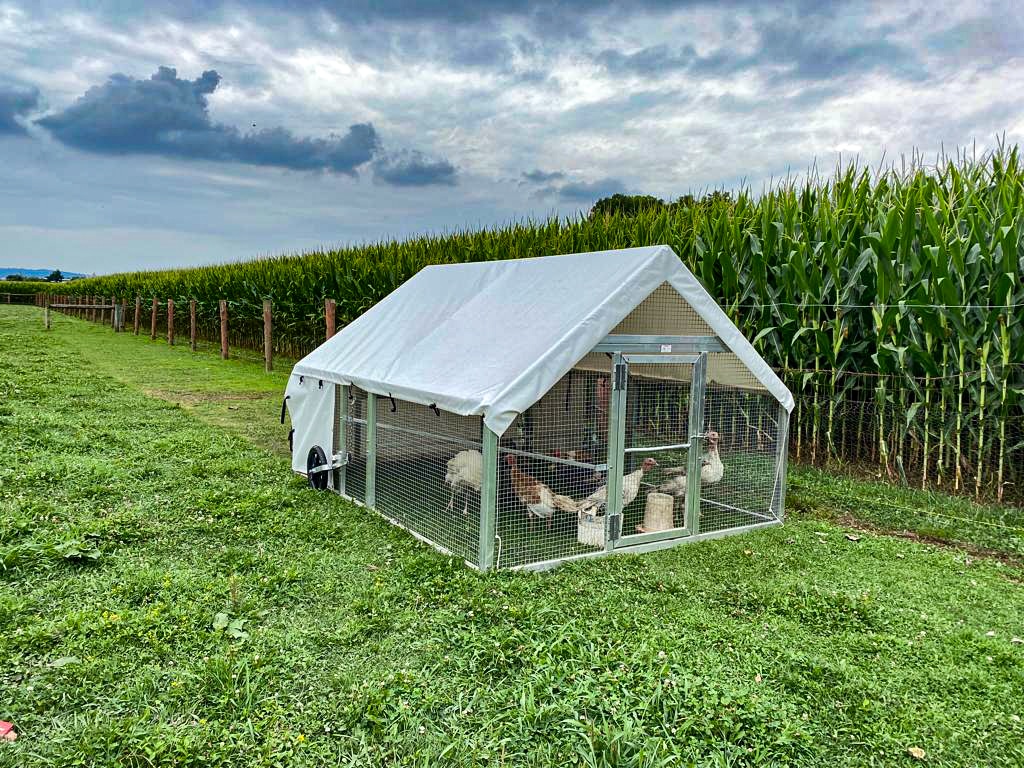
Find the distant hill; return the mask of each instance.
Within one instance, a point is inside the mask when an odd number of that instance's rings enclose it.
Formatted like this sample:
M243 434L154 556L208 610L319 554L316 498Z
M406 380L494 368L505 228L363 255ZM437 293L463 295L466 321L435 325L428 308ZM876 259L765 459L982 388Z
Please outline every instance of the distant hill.
M48 269L10 268L4 267L0 267L0 280L4 279L11 274L18 274L23 276L28 279L44 280L54 270ZM80 273L61 270L62 274L66 280L76 277L85 277L86 275Z

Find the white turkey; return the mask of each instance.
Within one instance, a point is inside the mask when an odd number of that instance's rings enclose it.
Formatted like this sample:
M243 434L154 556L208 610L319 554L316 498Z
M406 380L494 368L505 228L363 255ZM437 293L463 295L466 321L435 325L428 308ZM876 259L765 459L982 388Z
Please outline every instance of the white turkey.
M476 450L465 450L456 454L447 464L447 470L444 481L450 488L450 497L446 512L453 509L456 496L462 496L464 502L463 515L468 515L468 509L469 493L474 492L479 493L481 488L482 470L482 454Z
M720 439L719 433L710 430L706 435L708 451L702 462L701 473L701 485L709 485L719 482L724 474L724 466L721 460L718 447ZM670 494L677 498L686 497L687 485L686 467L670 467L664 469L664 474L670 478L657 487L659 492Z
M623 509L629 505L637 496L644 474L659 465L653 458L649 457L643 460L641 467L622 478L622 493ZM588 497L577 504L577 509L580 517L587 515L593 516L602 514L607 504L607 484L599 488Z

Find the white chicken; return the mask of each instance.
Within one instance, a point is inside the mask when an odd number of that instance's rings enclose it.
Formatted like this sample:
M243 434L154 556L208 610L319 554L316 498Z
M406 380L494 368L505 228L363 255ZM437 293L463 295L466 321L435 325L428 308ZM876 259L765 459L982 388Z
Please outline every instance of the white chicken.
M724 466L721 460L718 447L720 436L716 431L709 431L706 436L709 451L703 460L701 470L701 485L707 485L719 482L724 474ZM678 498L686 496L687 484L686 467L672 467L664 469L664 474L670 477L657 488L659 492L666 493Z
M648 457L643 460L640 468L622 477L622 494L623 508L629 505L637 496L643 476L659 464L652 458ZM577 511L581 518L585 515L595 516L603 512L607 504L607 484L599 488L586 498L577 503Z
M464 500L463 515L468 515L468 507L469 495L471 491L480 492L482 476L482 454L476 450L465 450L456 454L447 464L447 471L443 482L450 487L450 497L446 512L453 509L456 496L461 495Z

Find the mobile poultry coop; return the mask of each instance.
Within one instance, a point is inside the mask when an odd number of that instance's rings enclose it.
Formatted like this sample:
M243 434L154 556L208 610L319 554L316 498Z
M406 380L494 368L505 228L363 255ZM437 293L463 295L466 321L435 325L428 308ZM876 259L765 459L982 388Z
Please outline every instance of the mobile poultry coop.
M434 546L482 570L498 567L544 567L568 559L622 551L639 552L782 522L788 421L794 403L790 392L668 246L657 246L559 256L427 267L295 365L285 393L293 429L293 470L306 475L313 487L332 490L370 508Z

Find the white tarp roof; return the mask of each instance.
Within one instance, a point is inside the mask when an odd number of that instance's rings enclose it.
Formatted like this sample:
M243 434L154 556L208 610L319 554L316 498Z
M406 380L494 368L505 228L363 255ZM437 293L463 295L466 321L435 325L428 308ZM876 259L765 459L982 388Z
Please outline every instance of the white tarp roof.
M662 283L669 282L751 372L789 411L793 408L793 396L668 245L536 258L428 266L296 364L292 374L315 377L422 404L432 404L460 415L480 415L492 431L501 435L518 414L533 404Z

